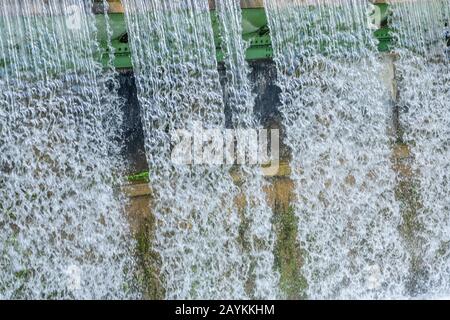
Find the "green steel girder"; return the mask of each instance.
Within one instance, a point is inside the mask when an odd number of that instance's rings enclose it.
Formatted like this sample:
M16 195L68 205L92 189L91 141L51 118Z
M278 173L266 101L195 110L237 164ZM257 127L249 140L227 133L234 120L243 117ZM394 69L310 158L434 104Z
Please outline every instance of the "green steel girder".
M253 8L251 9L242 9L242 15L243 37L249 44L245 57L249 60L268 59L272 58L273 54L267 20L264 8ZM109 13L110 24L112 31L112 43L115 53L115 59L114 63L117 69L125 69L132 68L131 51L128 42L126 21L123 13ZM390 48L390 37L386 18L389 7L385 4L378 4L384 17L381 29L374 32L379 41L379 51L388 51ZM106 24L104 15L98 13L96 20L99 40L104 53L101 58L104 65L107 65L109 56L108 52ZM215 43L216 45L217 59L220 63L224 58L221 49L218 18L213 11L211 17ZM4 66L7 62L0 59L0 67Z
M243 38L250 44L246 52L246 58L249 60L268 59L272 58L273 54L267 20L264 8L254 8L250 9L242 9ZM110 18L113 31L113 35L112 44L115 50L115 66L118 68L132 68L130 48L124 37L126 33L126 25L123 13L110 14ZM391 38L387 27L386 18L388 11L388 4L377 4L381 11L383 17L382 22L382 27L375 31L374 35L379 41L379 50L383 52L390 50L390 42ZM217 59L219 62L223 61L223 54L221 49L218 22L216 14L212 13L211 17L216 47ZM104 29L105 23L103 22L104 16L98 15L99 35L100 39L106 39L106 33ZM108 58L107 52L103 58L103 64L107 63ZM106 41L102 40L102 44L106 49Z

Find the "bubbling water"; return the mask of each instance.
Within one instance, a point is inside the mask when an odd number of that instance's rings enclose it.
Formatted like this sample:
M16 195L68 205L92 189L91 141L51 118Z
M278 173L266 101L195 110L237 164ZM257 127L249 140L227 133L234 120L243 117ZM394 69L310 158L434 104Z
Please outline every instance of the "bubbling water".
M299 222L299 237L305 261L302 271L307 281L307 297L312 298L388 298L402 295L409 270L409 256L404 247L398 229L403 222L395 195L395 174L391 167L392 146L393 138L388 133L392 112L388 88L380 81L383 70L372 32L367 26L366 13L369 9L369 2L362 0L313 0L309 1L293 0L265 0L278 74L278 84L281 89L281 111L286 132L286 143L292 151L292 178L295 182L296 199L295 209Z
M415 244L413 253L416 259L414 282L412 294L447 296L450 291L450 247L450 220L449 207L450 189L449 185L450 159L449 143L450 135L450 96L449 92L450 74L445 36L450 36L448 26L450 1L431 0L417 1L410 0L401 2L393 2L391 8L392 14L390 23L394 31L395 40L396 68L398 92L397 101L400 113L399 118L403 142L409 146L412 157L410 165L414 176L412 187L417 195L418 200L413 212L415 224L414 223Z
M215 299L242 298L248 297L244 285L248 268L242 259L242 251L237 241L240 221L234 202L238 191L229 173L230 166L213 166L200 164L188 165L178 165L171 161L171 133L178 129L185 130L193 135L200 134L203 129L224 129L224 107L216 59L209 9L207 0L176 0L172 1L146 0L125 0L124 4L139 98L151 184L155 200L152 211L157 221L154 239L154 248L160 257L160 272L167 298Z
M113 71L110 67L104 73L99 62L100 51L97 44L95 18L91 11L91 1L59 0L0 0L0 11L0 114L0 298L65 298L88 299L136 297L131 287L134 264L132 253L133 244L124 214L124 199L115 189L120 161L118 155L119 147L114 141L118 138L121 118Z
M244 199L243 217L246 227L243 232L245 247L244 255L248 264L251 266L247 278L253 280L252 292L250 296L254 299L262 299L275 298L279 295L278 290L279 274L274 268L274 250L275 234L272 223L273 213L267 203L264 191L268 186L262 175L259 165L252 166L243 164L239 168L242 181L240 188ZM234 129L259 129L260 127L254 115L253 109L255 104L249 77L250 69L245 59L245 51L247 46L242 37L242 14L239 0L215 0L216 9L218 17L226 70L225 100L231 111L231 123Z

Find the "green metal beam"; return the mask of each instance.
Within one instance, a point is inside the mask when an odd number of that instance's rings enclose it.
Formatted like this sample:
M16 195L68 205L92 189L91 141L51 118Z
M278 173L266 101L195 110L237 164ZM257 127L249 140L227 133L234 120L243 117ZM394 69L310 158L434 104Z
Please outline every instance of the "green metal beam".
M243 37L249 44L246 54L247 60L270 59L273 57L271 42L267 20L264 8L254 8L250 9L242 9L242 17ZM117 69L127 69L132 68L131 53L130 47L128 42L126 21L123 13L109 13L110 24L112 31L112 45L115 51L115 59L114 63ZM102 62L106 66L109 58L107 40L107 35L105 19L105 15L97 14L96 19L98 38L104 53L101 58ZM216 47L217 59L219 62L223 61L223 55L221 48L218 18L213 10L211 16L212 26L214 33L214 39ZM390 34L385 20L382 28L376 31L375 36L380 40L379 51L388 51L390 48ZM386 17L388 10L387 4L379 4L382 14ZM8 60L4 61L0 57L0 67L5 66Z
M247 60L270 59L273 57L273 53L266 15L264 8L254 8L252 9L242 9L243 38L250 43L246 53ZM115 66L118 68L132 68L131 55L128 43L120 40L126 33L126 25L123 13L119 13L110 14L111 23L113 31L113 38L112 43L115 50ZM381 11L383 17L382 22L382 28L374 32L375 37L379 40L379 50L383 52L389 50L391 38L389 34L389 29L387 28L386 17L388 13L388 5L384 4L377 4ZM217 56L219 62L223 61L223 54L221 50L218 19L216 14L212 12L211 17ZM106 51L106 33L104 29L105 24L103 15L98 15L98 22L99 38ZM106 53L103 59L103 63L106 64L108 58Z

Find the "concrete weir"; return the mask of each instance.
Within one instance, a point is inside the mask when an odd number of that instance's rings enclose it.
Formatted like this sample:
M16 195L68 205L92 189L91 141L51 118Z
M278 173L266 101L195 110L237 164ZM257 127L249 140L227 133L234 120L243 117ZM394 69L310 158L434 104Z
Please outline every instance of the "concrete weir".
M450 208L449 204L450 138L450 0L0 0L0 79L0 285L0 299L166 299L171 300L380 299L449 297L450 287ZM206 315L208 311L182 305L176 313Z

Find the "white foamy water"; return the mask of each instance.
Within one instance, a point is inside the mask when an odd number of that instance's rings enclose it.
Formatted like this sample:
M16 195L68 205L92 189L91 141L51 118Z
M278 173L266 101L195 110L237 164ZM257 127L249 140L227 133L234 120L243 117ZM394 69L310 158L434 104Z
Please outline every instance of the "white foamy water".
M296 197L295 212L299 220L299 237L305 261L302 272L307 281L307 298L388 298L403 295L410 265L408 255L398 230L403 221L395 195L395 173L391 167L393 137L389 136L388 131L392 117L392 107L386 86L380 81L383 69L372 32L367 27L368 2L361 0L340 0L293 1L265 0L278 74L278 84L281 89L281 111L286 132L286 143L292 150L292 178L295 182Z
M450 96L449 92L450 78L445 33L450 32L448 27L450 2L437 0L411 1L392 4L392 16L390 20L395 35L396 77L398 88L398 104L400 111L399 117L403 141L410 147L412 158L410 162L411 169L414 173L414 189L418 196L418 203L414 211L415 225L414 231L415 237L414 257L416 261L411 294L425 296L448 296L450 289L450 209L449 205L450 193L449 179L450 165L449 141L450 137Z
M390 88L382 81L386 60L378 51L366 14L372 8L367 0L265 0L278 74L285 139L292 152L292 178L295 183L295 206L303 263L300 276L307 280L307 298L344 299L378 298L446 299L450 291L449 146L450 119L448 49L450 6L449 0L409 0L392 2L390 22L395 37L393 54L396 96L390 97ZM140 297L135 281L134 243L123 211L127 201L119 191L122 173L120 150L121 105L113 62L114 50L109 41L109 62L102 68L91 0L0 0L0 287L0 298L66 298L87 299ZM157 222L151 245L159 257L155 263L167 299L246 299L283 298L278 288L279 274L274 268L274 243L273 216L263 189L268 187L257 166L243 164L237 171L240 179L237 183L230 174L231 165L181 165L171 162L172 133L179 128L196 135L208 128L221 133L225 126L225 102L231 111L231 125L237 129L260 128L253 114L254 102L242 37L241 14L238 0L216 0L226 72L225 91L220 86L208 0L123 0L141 111L153 199L152 211ZM410 150L410 157L400 165L393 161L398 150L397 138ZM112 28L106 18L106 34L111 38Z
M0 7L0 62L0 298L37 298L52 299L66 298L89 299L134 297L131 286L133 268L132 249L133 244L123 210L124 199L117 190L120 162L118 148L114 141L118 138L121 118L113 70L102 71L97 44L95 18L91 12L92 3L88 1L58 0L0 0Z
M209 9L207 0L193 1L125 0L124 3L135 71L150 174L150 179L155 201L152 210L157 222L153 247L160 256L161 262L159 266L161 279L166 292L166 298L216 299L239 298L247 297L244 287L248 270L242 256L242 250L237 241L240 218L234 203L238 191L229 173L229 166L188 165L177 165L171 162L171 131L181 129L197 134L203 129L224 129L224 108L217 66Z
M243 196L244 205L242 211L245 227L243 231L245 249L243 253L245 261L249 268L247 279L252 281L250 297L256 299L273 299L279 296L278 288L279 274L274 268L274 254L275 232L272 224L273 214L267 203L264 189L269 186L264 179L260 165L243 165L238 167L241 178L240 190ZM242 13L239 0L216 0L215 2L220 28L226 71L225 98L231 111L231 123L234 129L257 129L261 128L253 113L254 103L254 96L252 92L252 86L249 80L250 69L245 59L245 51L247 46L242 37Z

